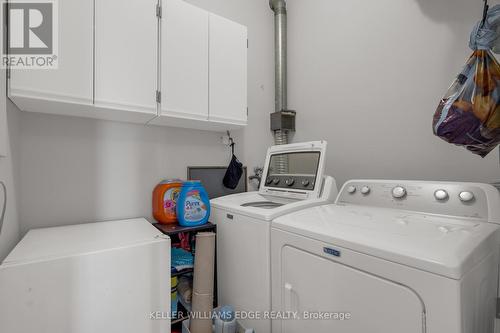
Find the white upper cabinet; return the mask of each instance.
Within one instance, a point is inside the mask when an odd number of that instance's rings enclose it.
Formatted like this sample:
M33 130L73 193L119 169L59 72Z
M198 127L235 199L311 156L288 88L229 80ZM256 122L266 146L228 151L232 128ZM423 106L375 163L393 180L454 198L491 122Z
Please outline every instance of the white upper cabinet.
M209 32L210 36L209 43L209 120L214 121L228 122L237 124L246 125L247 119L247 28L239 24L214 14L210 14L209 23Z
M208 89L209 71L208 67L209 19L209 13L182 0L163 0L163 17L161 21L161 89L162 93L161 114L207 120L208 116Z
M158 21L156 17L156 10L157 0L130 0L125 2L121 0L96 0L95 7L95 106L99 108L98 112L110 112L106 110L120 110L125 120L129 117L143 119L147 121L157 115L156 91L158 78L157 67ZM125 110L136 114L134 116L124 114Z
M56 2L58 6L58 36L59 44L58 69L12 69L9 84L9 97L23 110L39 112L62 113L67 112L66 107L57 107L57 103L71 103L88 106L92 104L93 78L93 0L65 0ZM43 101L49 101L54 104L50 107L44 104Z
M244 127L247 122L247 30L244 26L206 11L181 0L58 0L58 69L48 70L12 70L9 82L9 96L20 109L28 111L88 117L138 123L221 131Z

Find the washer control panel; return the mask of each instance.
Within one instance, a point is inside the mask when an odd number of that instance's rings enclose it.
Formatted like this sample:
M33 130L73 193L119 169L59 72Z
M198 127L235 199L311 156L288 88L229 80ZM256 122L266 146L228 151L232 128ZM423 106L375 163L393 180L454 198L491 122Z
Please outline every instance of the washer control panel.
M488 219L488 204L494 204L497 197L493 200L488 201L488 192L484 190L487 185L470 183L436 182L402 181L354 180L346 183L337 199L337 204L351 204L391 208L436 214L471 218Z
M295 175L290 174L286 175L271 175L266 178L266 185L270 187L287 189L291 189L312 190L314 189L316 177L308 175Z

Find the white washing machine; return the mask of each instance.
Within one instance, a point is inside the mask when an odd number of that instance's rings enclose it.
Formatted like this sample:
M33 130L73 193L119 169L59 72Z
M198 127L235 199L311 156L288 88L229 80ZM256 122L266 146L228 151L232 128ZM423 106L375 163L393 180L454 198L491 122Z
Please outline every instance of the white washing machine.
M245 326L254 328L257 333L269 333L271 329L271 320L262 317L271 310L270 267L270 224L275 217L309 207L333 202L337 194L336 181L331 177L323 177L326 147L326 141L317 141L269 147L262 181L258 191L230 195L211 200L211 222L217 224L217 257L218 297L220 305L231 304L239 311L244 311L249 318L241 320Z
M500 194L492 185L465 183L402 181L355 180L344 184L335 204L311 208L280 217L273 221L271 234L272 272L272 311L292 311L300 320L273 320L273 333L333 332L352 333L368 332L379 333L493 333L497 292L500 212Z

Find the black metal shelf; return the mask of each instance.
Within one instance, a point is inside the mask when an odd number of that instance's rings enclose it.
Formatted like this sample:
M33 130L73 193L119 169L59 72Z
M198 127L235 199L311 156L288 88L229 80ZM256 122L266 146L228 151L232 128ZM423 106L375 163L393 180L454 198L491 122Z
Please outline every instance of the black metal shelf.
M174 325L182 322L190 318L188 317L190 316L185 316L187 317L183 317L175 319L174 318L171 322L171 325Z
M194 269L192 268L187 268L189 269L185 269L174 273L171 273L171 277L176 277L190 273L193 273Z
M158 223L153 224L156 228L162 232L163 234L171 236L182 232L194 232L214 230L216 229L216 225L213 224L209 222L200 226L186 227L175 224L175 225L162 224Z

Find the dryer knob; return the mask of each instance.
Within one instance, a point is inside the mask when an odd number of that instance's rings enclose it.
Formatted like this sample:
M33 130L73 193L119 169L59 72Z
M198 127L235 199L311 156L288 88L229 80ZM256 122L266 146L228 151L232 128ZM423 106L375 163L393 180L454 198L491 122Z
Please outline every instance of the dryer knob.
M392 191L392 195L394 198L401 199L405 197L407 193L405 188L401 186L395 186Z
M269 178L266 179L266 184L268 185L272 183L273 179L269 177Z
M275 178L274 177L273 182L275 185L279 184L280 180L279 178Z
M468 191L462 191L461 193L460 191L459 197L462 202L470 202L474 200L474 194L472 192Z
M446 190L438 189L440 190L436 190L434 194L435 198L440 201L444 201L448 199L448 194Z
M301 186L307 187L310 183L310 181L306 179L304 179L305 180L302 180L301 184L303 185Z
M351 185L351 187L350 185L347 189L348 193L353 194L356 192L356 187Z
M296 181L292 178L290 178L285 181L285 182L287 186L292 186L295 182Z

